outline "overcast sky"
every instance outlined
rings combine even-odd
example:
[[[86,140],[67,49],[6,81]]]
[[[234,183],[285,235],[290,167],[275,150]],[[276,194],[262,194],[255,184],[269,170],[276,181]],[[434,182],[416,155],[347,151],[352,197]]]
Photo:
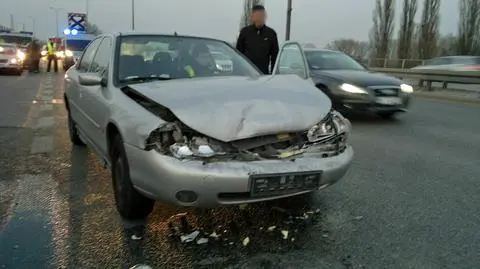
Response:
[[[136,5],[135,28],[139,31],[152,31],[166,33],[174,33],[200,35],[218,38],[228,41],[233,41],[237,35],[243,0],[135,0]],[[363,40],[368,40],[368,32],[371,26],[373,9],[375,0],[293,0],[292,26],[291,35],[292,39],[304,42],[311,42],[321,46],[335,39],[342,38],[353,38]],[[37,36],[43,38],[54,35],[56,30],[55,11],[48,8],[51,6],[63,9],[58,11],[60,33],[67,26],[67,12],[86,12],[86,0],[0,0],[0,24],[10,27],[10,14],[13,14],[16,27],[21,30],[23,23],[26,29],[31,31],[34,17]],[[131,26],[131,0],[89,0],[89,20],[99,26],[104,32],[115,31],[129,31]],[[285,34],[286,0],[266,0],[266,6],[268,14],[268,25],[276,30],[280,41],[284,40]],[[443,34],[456,32],[458,17],[458,0],[442,0],[440,29]],[[403,0],[397,0],[397,22]]]

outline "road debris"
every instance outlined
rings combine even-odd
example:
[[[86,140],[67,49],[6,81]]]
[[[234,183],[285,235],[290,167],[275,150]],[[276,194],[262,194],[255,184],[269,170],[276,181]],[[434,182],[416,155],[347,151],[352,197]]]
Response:
[[[134,265],[133,267],[130,267],[130,269],[151,269],[153,268],[148,265],[142,264],[136,264],[138,265]]]
[[[215,232],[212,232],[209,236],[209,237],[217,239],[221,236],[219,235],[214,231]]]
[[[250,241],[249,237],[246,237],[242,242],[243,246],[247,246],[248,245]]]
[[[276,228],[276,226],[271,226],[269,227],[268,227],[267,231],[270,232],[274,231]]]
[[[186,243],[188,243],[194,241],[196,238],[200,233],[199,231],[195,231],[189,234],[183,235],[179,238],[181,238],[181,242]]]
[[[288,239],[289,231],[285,230],[282,230],[281,232],[283,236],[284,241],[285,240]]]
[[[249,204],[240,204],[239,207],[240,210],[244,210],[247,209],[248,205]]]
[[[143,238],[141,237],[140,237],[134,234],[134,235],[131,236],[131,239],[134,240],[140,240]]]
[[[198,245],[205,244],[209,242],[209,239],[207,238],[199,238],[197,241],[197,243]]]

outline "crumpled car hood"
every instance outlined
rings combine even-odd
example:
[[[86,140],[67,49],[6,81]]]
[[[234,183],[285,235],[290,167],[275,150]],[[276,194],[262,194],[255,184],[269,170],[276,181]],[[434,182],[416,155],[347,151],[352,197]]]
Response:
[[[307,130],[326,116],[331,108],[331,103],[329,98],[308,81],[302,79],[295,75],[263,76],[259,78],[237,77],[221,77],[188,79],[153,82],[128,86],[148,98],[167,108],[181,121],[189,127],[203,134],[215,139],[226,142],[264,135]]]

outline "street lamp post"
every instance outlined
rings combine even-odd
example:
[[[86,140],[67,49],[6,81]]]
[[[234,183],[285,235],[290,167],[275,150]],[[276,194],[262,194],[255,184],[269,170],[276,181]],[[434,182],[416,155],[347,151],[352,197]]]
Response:
[[[285,36],[286,41],[290,40],[290,36],[291,22],[292,4],[292,0],[288,0],[287,7],[286,27],[286,38]]]
[[[58,13],[59,10],[62,10],[62,8],[50,7],[50,9],[55,11],[56,23],[56,28],[55,33],[57,37],[60,36],[59,29]]]
[[[29,17],[32,21],[32,31],[34,34],[35,37],[36,27],[36,21],[34,17],[30,16]]]
[[[131,24],[132,28],[132,31],[135,30],[135,0],[132,0],[131,5],[132,3],[132,20]]]

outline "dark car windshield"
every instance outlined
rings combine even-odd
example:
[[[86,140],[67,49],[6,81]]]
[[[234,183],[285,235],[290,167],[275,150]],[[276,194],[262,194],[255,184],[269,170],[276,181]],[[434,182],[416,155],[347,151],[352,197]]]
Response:
[[[83,51],[91,41],[92,40],[67,40],[66,43],[66,49],[70,50],[71,51]]]
[[[357,70],[365,70],[365,68],[360,64],[352,58],[345,54],[341,52],[331,51],[306,51],[305,53],[310,70],[336,70],[340,69]]]
[[[120,47],[118,53],[118,79],[120,82],[139,81],[143,81],[149,78],[176,79],[182,78],[199,77],[228,76],[259,76],[260,72],[242,56],[235,51],[231,46],[224,42],[215,40],[191,37],[152,35],[132,35],[120,37]],[[215,54],[220,52],[228,59],[232,61],[233,68],[226,71],[217,69],[215,62]]]
[[[4,43],[17,44],[21,46],[25,46],[29,44],[32,40],[32,37],[30,36],[16,35],[0,34],[0,43]]]

